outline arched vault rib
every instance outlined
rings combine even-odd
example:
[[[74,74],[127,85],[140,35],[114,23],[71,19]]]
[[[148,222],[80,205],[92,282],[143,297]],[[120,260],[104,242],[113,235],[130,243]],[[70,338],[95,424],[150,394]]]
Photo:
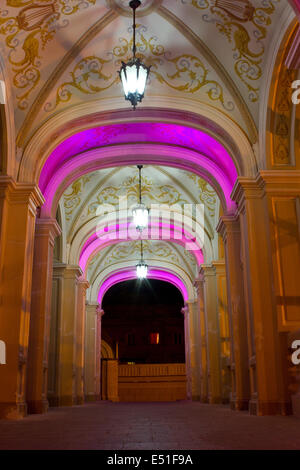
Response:
[[[134,239],[130,237],[128,232],[129,226],[128,222],[123,224],[108,226],[106,231],[92,233],[85,237],[85,240],[79,240],[71,246],[69,261],[72,264],[79,264],[85,276],[91,260],[96,254],[108,246],[124,242],[130,242],[138,240],[138,236]],[[144,239],[152,241],[167,241],[178,245],[190,250],[198,266],[204,262],[202,248],[197,241],[190,243],[193,238],[187,230],[182,235],[182,228],[171,225],[171,230],[169,224],[157,223],[149,227],[149,231],[154,228],[159,230],[152,231],[152,236],[148,237],[144,234]]]
[[[99,274],[90,289],[88,297],[91,302],[97,301],[101,304],[104,293],[114,284],[123,280],[136,279],[135,266],[124,263],[119,263],[114,270],[106,270]],[[166,263],[161,262],[155,267],[151,267],[149,270],[149,278],[165,280],[166,282],[170,282],[178,287],[182,293],[185,301],[194,301],[195,293],[193,285],[189,277],[178,267],[172,271]],[[104,283],[111,278],[111,281],[106,284]]]
[[[82,104],[63,111],[52,117],[37,130],[28,143],[25,148],[19,165],[18,180],[24,182],[34,182],[38,184],[42,170],[49,158],[53,158],[53,154],[57,148],[69,139],[85,129],[104,127],[115,124],[133,123],[137,126],[140,123],[150,122],[164,124],[175,124],[190,129],[196,129],[215,139],[218,144],[223,146],[229,157],[233,161],[239,176],[255,176],[258,168],[255,155],[252,147],[246,135],[235,123],[217,109],[203,105],[198,115],[190,109],[185,112],[168,108],[139,108],[133,113],[127,110],[109,111],[110,105],[106,106],[102,103],[103,112],[97,112],[98,102]]]

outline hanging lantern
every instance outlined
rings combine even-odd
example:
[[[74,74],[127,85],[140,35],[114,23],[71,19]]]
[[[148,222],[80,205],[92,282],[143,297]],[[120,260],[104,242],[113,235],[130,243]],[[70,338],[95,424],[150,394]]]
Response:
[[[141,232],[148,226],[149,214],[149,210],[143,203],[142,205],[141,183],[141,171],[143,167],[142,165],[138,165],[137,167],[139,170],[139,204],[136,205],[132,210],[133,219],[137,230]]]
[[[136,270],[137,278],[139,279],[143,279],[147,278],[148,268],[147,264],[143,262],[141,262],[136,266]]]
[[[149,210],[148,209],[144,204],[139,204],[133,208],[132,211],[134,223],[136,227],[137,230],[142,232],[148,225],[149,214]]]
[[[143,255],[143,243],[141,239],[141,258],[140,262],[136,265],[136,274],[138,279],[143,279],[147,278],[148,269],[148,265],[144,262]]]
[[[119,72],[120,77],[123,87],[125,99],[130,101],[134,109],[135,109],[138,103],[142,101],[144,94],[148,77],[149,76],[150,68],[143,64],[140,59],[136,57],[136,10],[142,3],[138,0],[132,0],[129,4],[133,11],[133,58],[127,63],[122,62],[122,66]]]

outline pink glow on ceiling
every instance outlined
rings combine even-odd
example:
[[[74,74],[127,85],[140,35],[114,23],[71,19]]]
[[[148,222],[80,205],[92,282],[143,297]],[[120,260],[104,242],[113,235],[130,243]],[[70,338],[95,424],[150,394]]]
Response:
[[[178,288],[183,296],[184,302],[188,302],[188,292],[186,287],[182,280],[174,274],[170,272],[158,269],[149,269],[148,273],[147,278],[160,280],[168,282],[172,284]],[[109,288],[118,283],[128,280],[136,279],[136,272],[134,268],[129,270],[123,271],[113,274],[103,282],[100,288],[98,295],[98,302],[101,307],[102,301],[105,294],[109,289]]]
[[[158,148],[156,158],[147,157],[147,164],[157,164],[176,167],[194,171],[201,176],[201,168],[215,180],[223,190],[228,209],[233,205],[230,198],[231,192],[237,177],[237,171],[231,157],[223,146],[211,136],[197,129],[176,124],[145,122],[136,123],[116,124],[84,130],[68,138],[57,147],[48,158],[41,172],[39,185],[47,201],[42,210],[49,213],[56,192],[70,174],[80,167],[85,166],[81,171],[80,175],[76,174],[76,178],[87,172],[93,171],[102,167],[107,167],[134,164],[132,157],[142,162],[144,154],[148,156],[146,148],[150,145]],[[101,163],[101,149],[115,147],[123,149],[122,157],[111,159],[108,164]],[[182,157],[176,162],[172,163],[172,154],[176,151],[182,152]],[[134,147],[137,143],[143,146],[143,151],[134,152]],[[164,154],[161,149],[168,148],[168,159]],[[97,155],[97,163],[95,157],[95,151]],[[130,149],[125,145],[131,145]]]
[[[91,256],[105,247],[122,242],[132,242],[136,241],[128,237],[128,232],[130,223],[122,224],[108,227],[107,232],[103,230],[102,232],[93,233],[84,244],[81,251],[79,261],[79,265],[84,274],[88,266],[88,262]],[[185,247],[188,244],[193,240],[193,236],[185,230],[183,235],[182,232],[182,227],[177,227],[173,225],[169,225],[162,223],[152,225],[160,228],[159,238],[153,239],[154,241],[159,240],[178,244]],[[199,267],[204,261],[202,250],[200,246],[199,246],[197,250],[190,251],[195,257]],[[107,236],[112,233],[116,235],[117,239],[111,239],[107,240]],[[176,239],[173,233],[182,234],[181,239]],[[170,239],[167,238],[170,233]],[[147,240],[149,238],[142,238]]]

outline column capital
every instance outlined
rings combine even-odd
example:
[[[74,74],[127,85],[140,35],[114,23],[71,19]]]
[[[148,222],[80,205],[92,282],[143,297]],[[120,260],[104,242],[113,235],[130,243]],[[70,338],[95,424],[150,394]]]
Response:
[[[61,235],[61,229],[56,219],[48,218],[37,218],[36,221],[35,231],[37,236],[46,236],[50,235],[51,238],[54,242],[54,240],[57,236]]]
[[[216,272],[215,268],[213,265],[209,264],[202,264],[200,268],[199,274],[203,276],[203,280],[205,281],[205,278],[209,276],[215,276]]]
[[[266,193],[271,193],[278,194],[286,196],[297,194],[299,193],[300,170],[264,170],[259,173],[259,179],[264,188]]]
[[[0,194],[3,198],[4,192],[8,197],[10,202],[15,203],[22,203],[32,201],[36,207],[40,206],[44,204],[45,200],[41,191],[38,185],[30,183],[24,183],[16,182],[12,177],[8,176],[0,176]]]
[[[63,263],[54,263],[53,268],[53,276],[56,277],[58,276],[70,279],[73,278],[77,280],[78,281],[82,275],[83,273],[80,267],[75,265],[70,265]]]
[[[229,233],[239,233],[240,231],[239,217],[238,214],[234,214],[236,215],[224,215],[220,217],[216,230],[222,237],[224,242],[226,241],[228,232]]]
[[[259,174],[255,178],[243,177],[238,177],[234,186],[233,190],[231,194],[231,199],[236,202],[239,207],[243,205],[246,199],[262,199],[265,193],[264,190],[264,183]]]
[[[287,196],[299,193],[300,170],[264,170],[259,172],[255,178],[238,177],[234,186],[231,196],[232,200],[236,202],[240,208],[247,199],[262,199],[266,193],[273,193]]]
[[[225,272],[225,260],[223,259],[219,260],[217,260],[212,262],[212,265],[215,269],[216,274],[224,274]]]
[[[82,277],[78,279],[78,284],[83,288],[86,290],[90,287],[90,283],[84,278],[82,278]]]

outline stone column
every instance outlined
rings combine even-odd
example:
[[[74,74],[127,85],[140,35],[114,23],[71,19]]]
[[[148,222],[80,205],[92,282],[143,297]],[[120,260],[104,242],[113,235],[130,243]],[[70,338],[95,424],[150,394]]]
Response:
[[[206,330],[205,310],[204,306],[203,275],[200,275],[198,279],[195,281],[195,285],[197,292],[198,309],[199,321],[199,344],[198,349],[199,353],[198,355],[200,374],[200,401],[204,403],[208,403],[208,380],[207,357]]]
[[[54,287],[53,291],[52,316],[51,322],[52,324],[50,341],[51,367],[49,365],[49,384],[48,391],[49,401],[51,405],[62,406],[71,406],[77,404],[77,393],[76,386],[78,349],[77,344],[78,323],[77,319],[78,313],[78,283],[83,271],[77,266],[72,266],[64,264],[55,264],[53,270],[53,277]]]
[[[43,198],[38,188],[30,184],[15,183],[11,177],[0,177],[0,236],[1,240],[0,263],[0,340],[6,344],[6,364],[0,366],[0,418],[13,419],[20,418],[26,414],[26,372],[28,353],[31,293],[35,222],[37,207],[43,204]]]
[[[244,294],[243,272],[241,260],[241,239],[240,226],[238,217],[230,216],[222,216],[216,230],[222,235],[224,243],[225,251],[227,286],[227,290],[229,317],[231,340],[231,370],[232,384],[231,405],[232,409],[239,410],[247,410],[249,405],[250,395],[249,367],[247,325],[247,319]]]
[[[200,274],[203,275],[204,283],[204,304],[205,310],[206,332],[207,355],[208,365],[208,392],[209,404],[222,403],[221,376],[220,345],[220,338],[218,313],[217,292],[215,267],[209,265],[201,265]]]
[[[104,311],[100,309],[98,303],[88,303],[86,306],[86,319],[85,342],[85,401],[91,401],[100,400],[101,398],[101,343],[101,319]]]
[[[36,219],[34,251],[33,271],[30,328],[28,358],[27,387],[26,394],[27,404],[29,413],[43,413],[48,410],[47,389],[48,365],[48,356],[50,333],[51,305],[52,278],[53,270],[53,250],[55,237],[61,233],[60,227],[55,219]]]
[[[230,351],[231,353],[231,337],[229,325],[227,294],[227,287],[225,267],[225,261],[222,260],[212,262],[212,266],[215,268],[216,276],[218,304],[219,320],[221,365],[221,377],[222,399],[224,404],[230,402],[231,382]]]
[[[195,302],[187,302],[188,314],[189,341],[190,363],[191,385],[191,396],[192,400],[196,401],[200,401],[200,369],[199,364],[200,354],[199,350],[200,336],[200,328],[199,321],[200,321],[197,301]]]
[[[244,263],[244,283],[250,338],[249,343],[251,390],[250,412],[257,415],[286,414],[291,413],[291,405],[288,392],[286,375],[287,371],[286,354],[284,343],[284,338],[279,335],[276,303],[274,277],[272,270],[272,254],[270,225],[276,224],[276,215],[271,216],[266,198],[265,183],[259,175],[256,179],[244,178],[239,178],[232,193],[233,200],[237,201],[240,218],[243,259]],[[288,206],[286,206],[281,215],[283,219]],[[278,265],[278,251],[275,256]],[[299,179],[295,185],[299,187]]]
[[[184,322],[185,344],[185,359],[186,369],[187,389],[187,399],[190,400],[192,399],[192,382],[191,361],[190,338],[189,314],[189,309],[188,304],[185,304],[185,307],[182,308],[181,312],[184,316]]]
[[[97,400],[101,400],[101,379],[102,381],[101,372],[102,371],[101,364],[101,352],[102,330],[102,316],[103,316],[105,312],[99,307],[97,310],[96,331],[96,354],[95,377],[96,382],[95,391],[95,399]]]
[[[85,351],[85,319],[86,297],[86,291],[89,287],[89,283],[84,279],[79,279],[77,286],[77,307],[76,330],[76,402],[78,406],[84,403],[84,373]]]

